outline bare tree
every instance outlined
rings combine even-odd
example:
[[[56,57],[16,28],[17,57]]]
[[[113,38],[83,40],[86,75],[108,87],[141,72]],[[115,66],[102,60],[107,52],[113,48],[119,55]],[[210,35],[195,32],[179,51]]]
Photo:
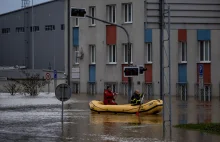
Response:
[[[22,90],[25,94],[26,93],[30,94],[30,96],[37,96],[38,94],[38,93],[37,89],[40,88],[41,88],[46,85],[47,81],[43,78],[40,78],[40,74],[39,73],[35,73],[31,74],[26,71],[21,70],[23,71],[21,72],[25,75],[25,79],[14,80],[16,81],[16,82],[22,86]]]
[[[15,93],[19,92],[21,89],[19,85],[14,82],[9,82],[11,83],[8,83],[4,85],[3,86],[6,92],[10,93],[11,95],[15,95]]]

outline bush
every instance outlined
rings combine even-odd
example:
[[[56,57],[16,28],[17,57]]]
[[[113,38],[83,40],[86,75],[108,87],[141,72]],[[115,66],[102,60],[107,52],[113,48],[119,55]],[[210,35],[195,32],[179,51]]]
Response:
[[[25,78],[24,79],[14,80],[14,81],[22,86],[21,92],[22,90],[22,92],[30,94],[30,96],[37,96],[38,94],[38,93],[37,89],[40,88],[41,88],[47,84],[45,83],[49,83],[43,78],[40,78],[40,74],[36,73],[33,73],[32,75],[26,71],[22,71],[22,72],[25,76]]]

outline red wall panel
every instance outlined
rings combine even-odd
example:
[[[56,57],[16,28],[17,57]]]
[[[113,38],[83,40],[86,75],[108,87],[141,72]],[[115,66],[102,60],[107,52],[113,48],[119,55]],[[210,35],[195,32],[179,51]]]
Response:
[[[187,30],[183,29],[179,29],[178,32],[178,41],[187,41]]]
[[[117,34],[116,30],[116,26],[112,25],[106,25],[106,44],[113,45],[111,44],[116,44],[116,34]]]
[[[122,82],[128,82],[128,77],[124,77],[124,69],[123,68],[129,65],[126,64],[122,64]]]
[[[146,63],[145,68],[147,68],[147,71],[145,71],[145,82],[147,83],[151,83],[152,81],[152,64],[147,64]]]
[[[203,63],[204,69],[204,73],[203,78],[204,84],[210,84],[211,82],[211,64],[209,63]],[[202,63],[198,63],[197,66],[197,81],[199,84],[199,73],[198,75],[199,68],[199,64],[200,64]]]

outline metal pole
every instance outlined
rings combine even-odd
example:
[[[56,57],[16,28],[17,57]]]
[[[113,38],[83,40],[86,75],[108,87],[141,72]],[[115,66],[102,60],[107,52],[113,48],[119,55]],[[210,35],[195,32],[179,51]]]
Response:
[[[62,97],[62,112],[61,116],[62,114],[61,119],[62,125],[63,127],[63,108],[64,110],[63,105],[63,97],[65,92],[65,88],[63,86]]]
[[[164,0],[160,0],[160,99],[164,100],[163,101],[163,133],[165,133],[165,112],[164,101],[165,103],[164,98],[164,42],[163,44],[164,38]]]
[[[128,77],[128,103],[130,103],[131,96],[132,92],[132,77]],[[132,43],[128,42],[128,66],[131,66],[131,44]]]
[[[36,68],[34,66],[34,20],[33,7],[33,0],[32,1],[32,69]]]
[[[128,66],[132,65],[131,64],[131,48],[130,37],[126,29],[120,25],[115,24],[101,19],[87,15],[86,16],[86,17],[94,19],[98,21],[102,21],[101,22],[117,26],[118,27],[119,27],[124,30],[127,36],[127,40],[128,52]],[[130,103],[130,100],[132,92],[131,93],[132,89],[132,77],[128,77],[128,103]]]
[[[169,112],[170,110],[169,114],[170,126],[170,135],[171,133],[172,127],[171,129],[172,123],[172,112],[171,108],[172,110],[171,103],[171,48],[170,44],[171,46],[170,41],[170,7],[168,4],[168,35],[169,39],[168,42],[169,56],[169,62],[168,60],[169,64]]]
[[[70,0],[68,0],[67,8],[68,18],[67,16],[68,20],[67,24],[68,38],[68,48],[67,46],[68,50],[68,54],[67,52],[68,56],[67,54],[68,58],[68,71],[67,75],[68,73],[67,77],[68,75],[68,79],[67,82],[68,80],[68,85],[70,85],[70,80],[71,82],[70,77],[71,79],[71,75],[70,68],[71,70],[71,66],[70,62],[71,64],[70,57],[71,56],[70,49]]]

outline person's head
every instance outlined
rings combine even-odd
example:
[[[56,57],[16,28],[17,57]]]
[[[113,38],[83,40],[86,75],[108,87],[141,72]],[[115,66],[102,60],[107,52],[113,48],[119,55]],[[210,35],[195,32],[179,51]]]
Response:
[[[137,94],[140,94],[140,91],[139,90],[135,90],[136,95]]]
[[[107,86],[107,90],[111,91],[111,87],[109,86]]]

